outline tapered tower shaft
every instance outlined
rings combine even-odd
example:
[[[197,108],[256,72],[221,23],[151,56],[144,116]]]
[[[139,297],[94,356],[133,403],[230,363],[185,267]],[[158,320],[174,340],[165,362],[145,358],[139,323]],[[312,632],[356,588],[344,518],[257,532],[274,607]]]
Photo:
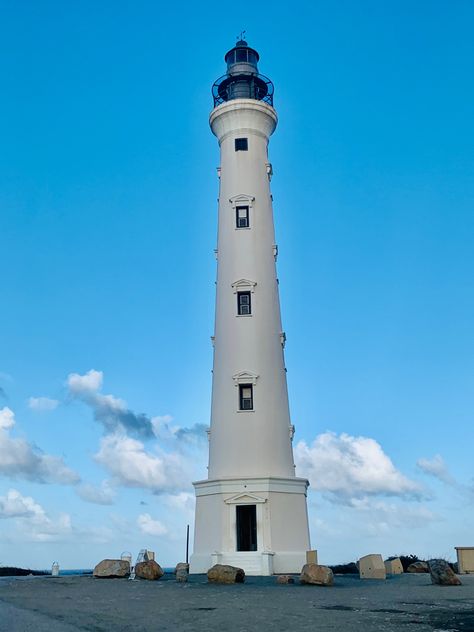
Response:
[[[292,427],[290,421],[283,351],[284,337],[281,324],[278,285],[275,266],[276,252],[270,184],[271,168],[267,155],[268,140],[277,123],[276,111],[267,103],[248,99],[238,99],[222,104],[213,110],[210,121],[212,130],[219,140],[221,156],[220,173],[218,252],[214,364],[210,441],[209,478],[236,476],[295,476],[291,444]],[[242,393],[247,387],[250,401],[242,406]]]

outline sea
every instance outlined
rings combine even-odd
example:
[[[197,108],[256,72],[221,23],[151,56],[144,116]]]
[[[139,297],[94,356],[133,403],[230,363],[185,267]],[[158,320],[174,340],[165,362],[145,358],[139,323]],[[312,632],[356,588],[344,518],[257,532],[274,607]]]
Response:
[[[65,577],[68,576],[89,576],[93,574],[93,569],[63,569],[59,568],[59,576]],[[45,575],[41,575],[9,576],[0,576],[0,581],[13,578],[18,579],[28,579],[40,577],[51,576],[51,569],[40,569],[40,572],[45,573]],[[162,567],[166,575],[173,574],[175,569],[172,567]]]

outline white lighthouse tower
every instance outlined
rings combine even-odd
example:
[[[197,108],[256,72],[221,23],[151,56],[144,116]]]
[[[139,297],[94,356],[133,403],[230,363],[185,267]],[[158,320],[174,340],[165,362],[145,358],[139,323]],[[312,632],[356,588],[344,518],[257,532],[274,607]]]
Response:
[[[238,565],[251,575],[299,572],[306,559],[306,552],[310,547],[306,500],[308,480],[296,478],[292,448],[293,426],[290,419],[284,358],[285,335],[282,330],[276,269],[277,248],[275,241],[270,180],[273,172],[267,153],[269,138],[277,125],[277,114],[273,107],[273,84],[257,71],[258,53],[241,40],[226,55],[227,73],[213,85],[214,107],[210,115],[210,126],[221,147],[217,262],[217,282],[211,422],[210,426],[208,479],[194,483],[196,498],[194,550],[191,560],[191,573],[204,573],[215,563]]]

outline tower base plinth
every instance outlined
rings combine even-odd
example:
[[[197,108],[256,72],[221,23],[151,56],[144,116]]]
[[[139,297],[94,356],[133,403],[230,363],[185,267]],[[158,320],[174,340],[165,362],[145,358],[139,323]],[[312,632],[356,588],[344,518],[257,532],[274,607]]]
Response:
[[[247,575],[269,575],[283,573],[299,573],[306,560],[306,551],[310,548],[306,498],[308,483],[304,478],[259,478],[207,480],[194,483],[196,494],[196,516],[194,550],[190,564],[190,573],[204,573],[215,564],[228,564],[243,568]]]

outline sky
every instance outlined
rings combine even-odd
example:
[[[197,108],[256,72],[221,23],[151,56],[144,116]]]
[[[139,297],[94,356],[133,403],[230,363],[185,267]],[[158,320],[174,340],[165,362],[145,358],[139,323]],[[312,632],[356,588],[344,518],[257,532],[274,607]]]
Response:
[[[214,308],[218,146],[208,127],[212,83],[225,72],[223,57],[242,29],[260,55],[259,70],[273,80],[279,123],[270,145],[282,316],[288,341],[285,349],[297,475],[310,478],[308,502],[312,543],[322,564],[344,563],[371,553],[454,557],[454,546],[473,546],[474,518],[474,250],[473,3],[468,0],[328,1],[224,4],[111,1],[70,3],[3,1],[0,8],[0,564],[47,568],[57,559],[61,568],[91,568],[101,559],[149,547],[165,567],[184,559],[186,524],[193,525],[194,497],[191,481],[206,478],[207,450],[205,428],[209,422]]]

